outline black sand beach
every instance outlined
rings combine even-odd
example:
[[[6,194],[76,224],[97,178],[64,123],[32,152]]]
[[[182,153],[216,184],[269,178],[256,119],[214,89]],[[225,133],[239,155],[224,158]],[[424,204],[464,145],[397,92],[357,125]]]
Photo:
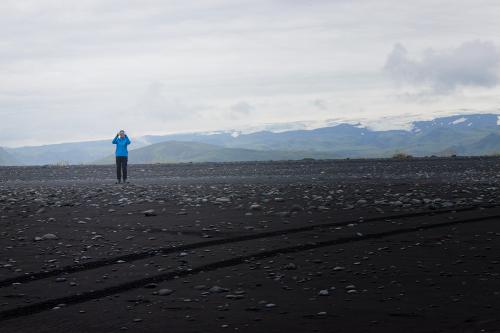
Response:
[[[306,332],[500,332],[500,158],[423,158],[406,160],[360,160],[150,165],[130,165],[130,184],[115,185],[113,166],[27,167],[0,167],[0,332],[9,332]]]

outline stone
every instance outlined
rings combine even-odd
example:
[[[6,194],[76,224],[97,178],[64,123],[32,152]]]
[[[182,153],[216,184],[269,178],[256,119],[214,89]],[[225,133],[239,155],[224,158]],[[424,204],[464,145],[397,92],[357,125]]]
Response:
[[[49,233],[39,237],[35,237],[34,239],[35,241],[52,240],[56,240],[59,238],[54,234]]]
[[[214,286],[209,289],[210,294],[211,293],[223,293],[228,291],[228,289],[220,287],[221,286]]]
[[[169,295],[173,293],[173,290],[165,288],[164,289],[160,289],[158,292],[159,297],[160,296],[164,296]]]
[[[257,211],[258,211],[262,210],[262,206],[257,204],[253,204],[250,206],[250,210]]]
[[[157,215],[154,209],[151,209],[143,211],[143,214],[148,217],[154,216],[158,216]]]

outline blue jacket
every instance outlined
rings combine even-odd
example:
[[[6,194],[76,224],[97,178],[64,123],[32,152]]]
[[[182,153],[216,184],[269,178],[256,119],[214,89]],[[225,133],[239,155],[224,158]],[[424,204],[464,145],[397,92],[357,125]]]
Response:
[[[128,137],[129,136],[125,136],[123,139],[118,136],[117,136],[113,139],[112,143],[116,145],[116,156],[123,156],[128,157],[128,152],[127,147],[131,142]]]

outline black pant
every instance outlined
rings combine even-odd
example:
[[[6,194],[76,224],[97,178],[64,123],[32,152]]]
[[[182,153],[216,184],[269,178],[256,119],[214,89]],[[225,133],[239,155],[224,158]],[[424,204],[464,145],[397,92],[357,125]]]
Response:
[[[126,181],[127,177],[127,167],[128,157],[124,156],[116,156],[116,162],[117,178],[119,182],[122,178],[122,173],[123,175],[123,181]]]

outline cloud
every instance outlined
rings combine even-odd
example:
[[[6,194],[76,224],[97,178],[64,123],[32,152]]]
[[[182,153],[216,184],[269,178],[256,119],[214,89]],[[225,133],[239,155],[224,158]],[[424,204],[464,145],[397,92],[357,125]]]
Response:
[[[169,96],[163,84],[159,82],[152,82],[148,85],[144,94],[140,99],[138,104],[136,105],[135,109],[144,116],[152,120],[163,121],[170,121],[182,119],[188,117],[196,116],[201,107],[188,105],[180,98],[176,96]]]
[[[325,101],[321,99],[316,99],[312,101],[312,104],[317,108],[321,110],[325,110],[327,109],[327,105]]]
[[[400,44],[396,44],[386,60],[384,72],[397,82],[401,84],[407,84],[437,94],[445,94],[450,93],[460,87],[483,87],[488,88],[496,86],[499,81],[499,75],[500,53],[492,42],[476,40],[465,42],[456,48],[439,51],[428,48],[420,59],[416,60],[410,57],[406,48]]]
[[[254,106],[244,101],[242,101],[237,103],[230,106],[230,116],[233,118],[239,118],[247,116],[253,111],[256,110]]]

